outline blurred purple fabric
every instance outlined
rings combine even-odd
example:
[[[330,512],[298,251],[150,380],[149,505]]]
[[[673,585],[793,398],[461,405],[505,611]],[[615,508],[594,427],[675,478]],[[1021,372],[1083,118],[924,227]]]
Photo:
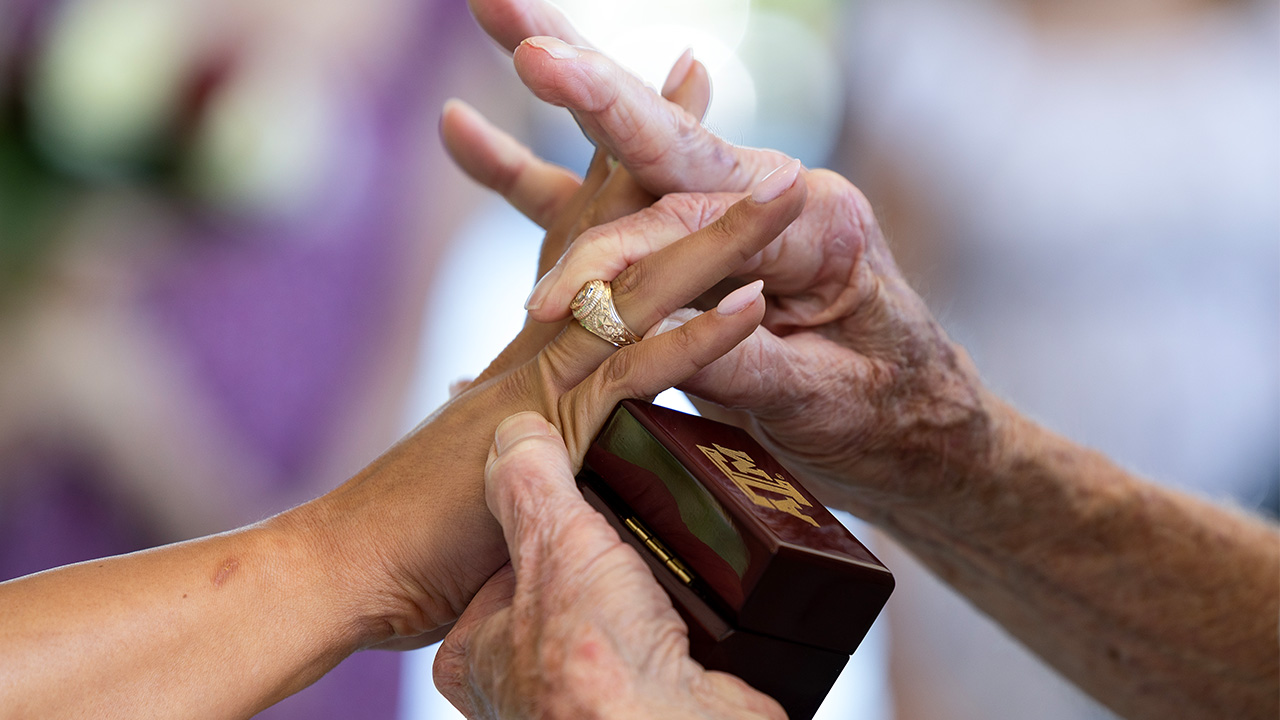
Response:
[[[311,457],[333,437],[335,412],[351,404],[355,379],[369,372],[370,348],[396,297],[393,273],[404,252],[405,183],[417,154],[408,151],[421,128],[431,126],[419,116],[441,104],[422,101],[442,91],[422,69],[440,66],[457,37],[470,42],[473,23],[464,4],[428,1],[414,4],[415,26],[400,52],[393,77],[382,87],[360,88],[352,130],[372,151],[363,158],[370,181],[350,192],[324,222],[241,230],[193,220],[185,237],[174,239],[180,248],[152,279],[146,309],[164,330],[174,351],[194,370],[222,421],[271,464],[273,487],[263,489],[262,496],[290,497]],[[17,479],[0,498],[0,580],[59,565],[148,547],[163,540],[140,519],[138,512],[106,490],[92,459],[64,446],[25,450],[10,469]],[[259,715],[272,720],[343,718],[396,718],[401,659],[394,652],[359,652],[310,688]],[[35,27],[56,0],[8,0],[7,15]],[[284,507],[264,507],[256,510],[265,516]]]

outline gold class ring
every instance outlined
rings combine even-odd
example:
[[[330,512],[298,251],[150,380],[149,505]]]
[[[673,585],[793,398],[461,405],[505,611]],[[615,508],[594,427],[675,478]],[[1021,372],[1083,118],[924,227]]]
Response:
[[[618,314],[612,300],[612,293],[610,283],[600,280],[593,280],[586,283],[570,302],[570,309],[574,317],[586,330],[619,348],[639,342],[641,338],[628,328]]]

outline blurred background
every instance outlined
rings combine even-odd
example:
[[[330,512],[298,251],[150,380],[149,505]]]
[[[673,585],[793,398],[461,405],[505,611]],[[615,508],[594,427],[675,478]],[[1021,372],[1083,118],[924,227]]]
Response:
[[[476,374],[519,328],[541,233],[450,166],[435,133],[442,101],[458,95],[547,157],[582,172],[591,149],[564,112],[534,103],[459,0],[0,0],[0,579],[221,530],[259,519],[335,486],[441,404],[450,382]],[[795,0],[566,0],[558,4],[590,39],[657,87],[686,46],[709,67],[715,89],[708,125],[735,143],[774,147],[848,175],[869,195],[910,278],[1001,394],[1046,424],[1157,480],[1274,516],[1280,479],[1280,7],[1272,0]],[[848,520],[900,579],[894,599],[822,710],[825,718],[1109,718],[886,540]],[[456,718],[429,685],[431,652],[362,653],[262,718]],[[491,284],[494,324],[480,334],[455,312],[458,293],[477,280]]]

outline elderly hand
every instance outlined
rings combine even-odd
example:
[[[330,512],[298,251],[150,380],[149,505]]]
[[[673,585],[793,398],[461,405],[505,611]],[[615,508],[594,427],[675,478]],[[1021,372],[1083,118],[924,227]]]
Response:
[[[829,171],[802,171],[810,195],[804,211],[779,239],[732,270],[736,279],[764,279],[770,303],[762,327],[737,349],[681,387],[731,410],[746,411],[741,421],[827,501],[871,517],[891,500],[942,499],[991,452],[992,399],[962,349],[951,342],[897,268],[867,200],[847,180]],[[656,194],[670,192],[651,208],[580,236],[540,283],[529,305],[532,318],[549,322],[565,316],[568,300],[587,277],[608,277],[714,217],[786,157],[773,151],[734,147],[703,129],[694,116],[662,98],[604,56],[592,50],[540,37],[527,39],[515,48],[515,64],[523,80],[541,99],[571,108],[585,129],[629,170],[635,182]],[[494,30],[493,6],[524,5],[527,19],[540,4],[473,1],[477,15],[498,39],[515,37],[507,26]],[[490,166],[489,181],[504,175]]]
[[[786,718],[778,704],[732,675],[706,671],[689,657],[685,625],[641,558],[581,496],[574,484],[571,460],[556,428],[534,412],[511,416],[498,426],[485,470],[487,504],[501,524],[512,560],[483,587],[441,646],[435,664],[436,683],[443,694],[469,718],[525,717],[556,718],[615,717],[638,718]]]

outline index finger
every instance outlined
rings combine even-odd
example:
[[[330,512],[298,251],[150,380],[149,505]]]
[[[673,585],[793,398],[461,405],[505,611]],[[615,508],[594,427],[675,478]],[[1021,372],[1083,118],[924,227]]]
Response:
[[[656,195],[679,192],[744,191],[787,158],[771,151],[737,147],[720,139],[700,125],[701,117],[681,112],[652,89],[593,48],[558,9],[543,0],[468,0],[469,7],[482,28],[499,44],[516,55],[517,71],[539,98],[570,109],[591,139],[602,145],[632,173],[644,188]],[[521,46],[534,37],[541,48],[557,55],[569,55],[567,48],[576,48],[583,60],[580,64],[545,62],[521,52]],[[643,121],[639,126],[631,127],[636,119]]]
[[[526,85],[539,99],[572,110],[586,133],[610,151],[646,189],[658,195],[675,192],[744,191],[788,158],[776,151],[737,147],[708,131],[696,117],[660,95],[641,80],[599,52],[586,47],[575,47],[552,37],[532,37],[523,41],[513,53],[517,72]]]
[[[585,131],[596,143],[604,146],[635,175],[640,184],[655,195],[677,192],[744,191],[787,158],[771,151],[736,147],[701,127],[700,117],[684,113],[634,76],[592,48],[560,11],[542,0],[469,0],[469,5],[480,26],[503,47],[514,53],[521,77],[540,99],[569,108]],[[520,50],[526,40],[536,38],[544,51],[566,56],[540,59]],[[554,60],[572,59],[566,48],[577,48],[581,62],[557,64]]]

